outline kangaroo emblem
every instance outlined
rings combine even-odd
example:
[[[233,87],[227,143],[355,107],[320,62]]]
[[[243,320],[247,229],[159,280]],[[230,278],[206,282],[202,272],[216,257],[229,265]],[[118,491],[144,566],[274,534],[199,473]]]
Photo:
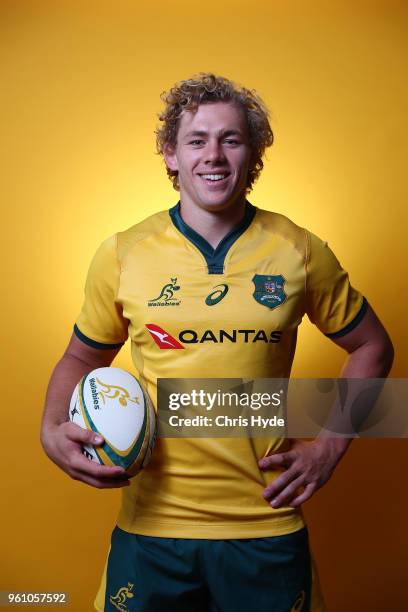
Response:
[[[158,301],[162,299],[162,298],[166,301],[173,299],[174,292],[179,290],[180,286],[176,285],[177,281],[177,278],[171,278],[171,282],[167,284],[163,287],[159,296],[149,301],[152,302]]]
[[[134,585],[128,581],[128,585],[120,588],[115,596],[110,595],[109,599],[111,604],[118,610],[122,612],[127,612],[128,609],[126,605],[126,600],[134,597],[134,594],[130,591],[132,591]]]
[[[127,406],[127,401],[130,401],[139,404],[139,398],[137,397],[131,398],[128,391],[122,387],[115,385],[110,385],[103,383],[98,377],[97,380],[98,384],[104,388],[98,392],[102,399],[104,404],[106,403],[105,398],[114,399],[119,396],[119,403],[123,406]],[[110,392],[113,395],[109,395]]]

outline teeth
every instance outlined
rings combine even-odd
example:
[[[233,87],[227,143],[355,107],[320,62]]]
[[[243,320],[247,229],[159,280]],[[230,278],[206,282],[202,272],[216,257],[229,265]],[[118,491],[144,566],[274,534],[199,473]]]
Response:
[[[202,175],[202,178],[214,181],[220,180],[224,178],[225,178],[226,175],[224,174],[205,174],[207,175]]]

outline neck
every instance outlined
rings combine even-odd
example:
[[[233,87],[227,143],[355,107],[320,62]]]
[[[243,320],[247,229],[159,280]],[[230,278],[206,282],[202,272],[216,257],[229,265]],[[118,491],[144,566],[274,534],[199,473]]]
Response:
[[[211,211],[195,206],[189,207],[184,204],[182,199],[180,203],[180,213],[183,221],[193,229],[200,235],[215,249],[224,237],[235,227],[241,222],[245,214],[245,197],[241,202],[234,205],[234,207],[219,211]]]

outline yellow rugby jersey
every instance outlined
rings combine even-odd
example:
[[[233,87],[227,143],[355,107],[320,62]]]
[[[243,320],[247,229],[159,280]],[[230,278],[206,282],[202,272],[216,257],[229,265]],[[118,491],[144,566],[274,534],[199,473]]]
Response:
[[[347,333],[361,320],[367,307],[363,296],[351,287],[348,277],[326,243],[281,215],[258,209],[247,202],[245,217],[214,249],[181,219],[179,204],[111,237],[100,246],[91,264],[86,284],[84,304],[75,325],[75,332],[82,341],[97,348],[120,346],[129,336],[136,375],[145,385],[152,399],[156,404],[158,378],[289,378],[296,344],[297,329],[305,312],[322,332],[333,337]],[[261,493],[277,473],[260,471],[258,459],[285,445],[283,439],[249,438],[158,439],[149,466],[124,489],[118,524],[124,530],[142,535],[189,538],[251,538],[285,534],[302,528],[303,521],[300,510],[287,507],[273,510]]]

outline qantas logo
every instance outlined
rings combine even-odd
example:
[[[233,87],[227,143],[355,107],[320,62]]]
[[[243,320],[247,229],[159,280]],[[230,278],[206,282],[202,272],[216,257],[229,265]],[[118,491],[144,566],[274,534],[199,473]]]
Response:
[[[184,347],[174,338],[164,330],[160,327],[154,324],[147,324],[146,327],[151,335],[156,344],[162,349],[184,349]]]
[[[219,330],[215,332],[211,330],[206,330],[202,333],[199,333],[194,330],[190,329],[181,330],[178,336],[179,340],[177,340],[160,327],[154,324],[147,324],[146,327],[157,345],[162,349],[182,349],[186,348],[180,343],[189,344],[193,344],[209,342],[218,343],[233,343],[242,342],[246,344],[258,342],[269,343],[279,343],[282,335],[282,331],[272,331],[268,333],[264,330],[245,329]]]

